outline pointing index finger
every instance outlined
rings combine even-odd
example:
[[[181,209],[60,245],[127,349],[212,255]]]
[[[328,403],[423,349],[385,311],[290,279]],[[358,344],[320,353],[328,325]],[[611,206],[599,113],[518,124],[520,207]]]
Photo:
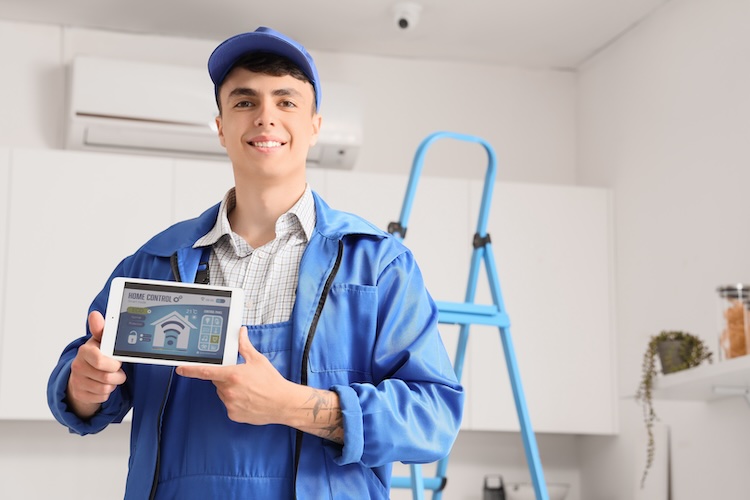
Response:
[[[220,381],[225,378],[224,371],[221,367],[207,366],[195,366],[190,365],[186,366],[177,367],[176,372],[180,376],[210,381]]]

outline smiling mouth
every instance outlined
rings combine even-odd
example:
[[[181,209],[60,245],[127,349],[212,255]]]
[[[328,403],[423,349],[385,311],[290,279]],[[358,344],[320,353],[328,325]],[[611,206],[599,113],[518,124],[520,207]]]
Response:
[[[276,141],[266,141],[252,142],[252,141],[248,143],[252,146],[262,148],[270,148],[279,147],[285,144],[285,143],[280,142]]]

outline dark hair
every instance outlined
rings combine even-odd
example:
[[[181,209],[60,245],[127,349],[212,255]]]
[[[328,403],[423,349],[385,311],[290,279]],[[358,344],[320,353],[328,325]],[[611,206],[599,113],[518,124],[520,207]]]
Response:
[[[252,52],[240,57],[233,65],[227,74],[239,67],[252,72],[264,74],[271,76],[279,77],[287,75],[312,85],[311,81],[297,65],[287,58],[276,54],[263,52]],[[218,88],[215,96],[220,115],[221,113],[221,105],[219,96],[222,83]],[[316,112],[316,102],[313,98],[313,113]]]

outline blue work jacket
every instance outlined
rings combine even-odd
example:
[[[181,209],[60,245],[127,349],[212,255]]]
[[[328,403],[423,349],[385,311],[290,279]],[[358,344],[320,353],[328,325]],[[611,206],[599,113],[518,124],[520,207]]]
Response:
[[[343,414],[344,446],[292,429],[294,449],[254,449],[252,443],[227,450],[203,450],[220,458],[225,453],[250,453],[261,465],[268,454],[285,453],[293,464],[295,497],[302,499],[388,499],[392,462],[430,463],[447,455],[457,435],[461,419],[464,396],[438,333],[436,306],[426,290],[420,272],[410,251],[397,239],[356,216],[331,209],[314,193],[317,222],[301,261],[295,305],[291,316],[290,381],[338,393]],[[153,498],[158,489],[159,447],[165,406],[176,376],[172,367],[123,363],[127,379],[91,419],[83,421],[69,410],[64,398],[71,365],[78,348],[91,336],[89,332],[66,347],[48,383],[48,403],[56,419],[75,433],[82,435],[99,432],[112,422],[120,422],[129,410],[133,409],[129,467],[125,499]],[[134,254],[121,261],[110,278],[121,276],[152,279],[194,281],[202,251],[192,246],[214,226],[219,210],[218,204],[194,219],[178,223],[151,239]],[[249,497],[242,489],[241,471],[214,471],[191,479],[191,499]],[[92,303],[90,310],[105,312],[110,280]],[[222,404],[215,393],[194,407]],[[262,492],[253,490],[254,498],[270,498]],[[169,418],[187,418],[184,413],[172,412]],[[176,253],[176,271],[169,262]],[[205,460],[187,455],[184,460]],[[211,433],[210,422],[203,427]]]

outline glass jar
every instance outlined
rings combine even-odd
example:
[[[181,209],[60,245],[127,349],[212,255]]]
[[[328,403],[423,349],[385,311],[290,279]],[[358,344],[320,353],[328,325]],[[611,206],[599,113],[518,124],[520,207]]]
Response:
[[[720,312],[720,324],[719,349],[720,359],[729,359],[747,354],[747,346],[750,346],[750,320],[747,307],[750,303],[750,285],[742,284],[720,286],[716,289],[720,298],[719,306]]]

